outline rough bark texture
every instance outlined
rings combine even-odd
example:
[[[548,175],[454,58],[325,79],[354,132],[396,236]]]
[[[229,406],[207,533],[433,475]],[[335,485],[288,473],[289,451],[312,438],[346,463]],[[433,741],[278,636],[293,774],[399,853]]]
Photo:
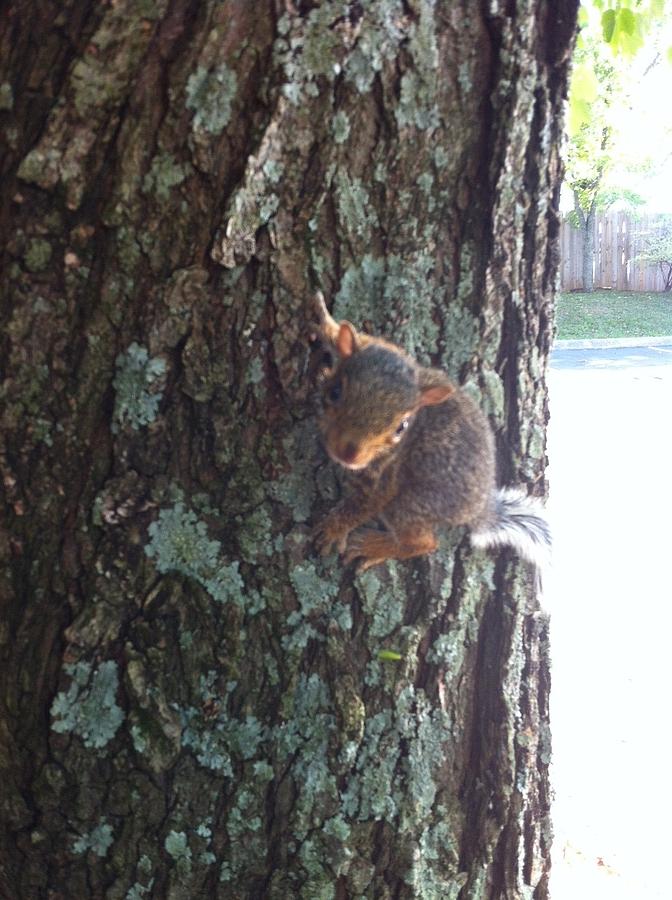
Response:
[[[575,211],[582,233],[583,254],[582,259],[582,288],[584,292],[592,292],[594,288],[594,239],[595,219],[597,200],[597,192],[593,197],[588,211],[583,211],[577,191],[574,191]]]
[[[593,205],[589,211],[584,217],[582,224],[583,232],[583,288],[584,292],[592,292],[594,289],[594,239],[595,217],[595,209]]]
[[[529,572],[511,557],[472,552],[462,532],[447,534],[435,556],[354,576],[335,559],[316,559],[309,527],[334,499],[339,487],[315,435],[303,319],[304,301],[317,285],[334,301],[335,314],[385,334],[460,379],[479,397],[497,432],[501,479],[543,493],[547,407],[544,373],[551,338],[558,221],[560,118],[576,12],[576,0],[358,2],[123,0],[108,3],[35,1],[5,5],[0,26],[3,256],[1,457],[5,529],[2,533],[0,896],[22,898],[545,898],[549,863],[547,624],[536,605]]]

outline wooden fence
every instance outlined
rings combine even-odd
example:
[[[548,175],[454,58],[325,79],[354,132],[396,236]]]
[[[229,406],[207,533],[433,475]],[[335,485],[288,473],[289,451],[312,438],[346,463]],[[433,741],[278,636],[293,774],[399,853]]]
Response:
[[[656,292],[664,290],[664,281],[658,265],[638,261],[637,257],[644,249],[646,236],[660,227],[666,217],[659,215],[646,215],[634,216],[630,213],[618,211],[596,216],[594,230],[594,285],[596,289],[603,288],[625,291],[645,291]],[[578,228],[574,228],[568,221],[563,221],[561,231],[561,290],[580,290],[583,285],[582,275],[583,257],[582,234]]]

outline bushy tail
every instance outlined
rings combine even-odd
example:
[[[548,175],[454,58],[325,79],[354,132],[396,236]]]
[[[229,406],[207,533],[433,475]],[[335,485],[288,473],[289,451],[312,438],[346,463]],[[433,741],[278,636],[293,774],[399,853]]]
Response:
[[[526,496],[521,489],[503,488],[496,492],[494,514],[490,522],[477,527],[471,534],[471,544],[478,548],[510,546],[522,557],[541,569],[546,567],[550,559],[551,539],[551,530],[539,502]]]

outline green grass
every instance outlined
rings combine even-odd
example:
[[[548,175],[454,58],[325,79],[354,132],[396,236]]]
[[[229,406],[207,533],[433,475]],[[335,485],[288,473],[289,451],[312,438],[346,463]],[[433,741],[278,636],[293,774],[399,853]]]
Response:
[[[599,290],[592,293],[573,292],[560,294],[558,298],[557,315],[558,339],[578,339],[665,336],[672,335],[672,293],[619,292]]]

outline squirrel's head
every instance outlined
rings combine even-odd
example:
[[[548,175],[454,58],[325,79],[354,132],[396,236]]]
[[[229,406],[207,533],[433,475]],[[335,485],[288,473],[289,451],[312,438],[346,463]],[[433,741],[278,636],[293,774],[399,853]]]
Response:
[[[438,370],[424,369],[397,347],[384,341],[367,341],[360,347],[357,333],[349,322],[341,322],[336,343],[339,359],[336,369],[323,386],[324,409],[320,422],[327,452],[334,461],[352,470],[363,469],[379,457],[395,449],[404,439],[418,411],[423,407],[444,402],[454,391],[454,385]]]

